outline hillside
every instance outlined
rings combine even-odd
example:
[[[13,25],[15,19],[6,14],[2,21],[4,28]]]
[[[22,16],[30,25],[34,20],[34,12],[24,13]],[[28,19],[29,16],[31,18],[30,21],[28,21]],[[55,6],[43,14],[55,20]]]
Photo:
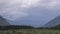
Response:
[[[11,25],[7,22],[8,21],[1,16],[0,17],[0,26],[4,26]]]
[[[44,27],[52,27],[57,25],[60,24],[60,16],[57,16],[56,18],[50,21],[46,24],[45,23]]]

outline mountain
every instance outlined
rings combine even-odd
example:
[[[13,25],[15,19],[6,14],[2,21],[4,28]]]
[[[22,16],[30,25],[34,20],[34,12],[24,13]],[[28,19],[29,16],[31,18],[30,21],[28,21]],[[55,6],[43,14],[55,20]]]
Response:
[[[8,21],[1,16],[0,17],[0,26],[4,26],[11,25],[7,22]]]
[[[42,27],[49,27],[58,26],[56,25],[60,24],[60,16],[57,16],[57,17],[50,21],[46,24]]]
[[[13,29],[23,29],[21,28],[26,29],[33,28],[35,27],[24,25],[14,25],[9,23],[12,22],[13,21],[7,20],[4,18],[0,16],[0,30],[4,30]],[[10,22],[9,22],[9,21],[10,21]]]
[[[43,22],[43,21],[39,19],[43,19],[42,18],[35,16],[30,16],[22,18],[21,18],[15,21],[16,22],[12,24],[19,25],[28,25],[36,27],[40,27],[40,26],[44,24],[42,24]]]

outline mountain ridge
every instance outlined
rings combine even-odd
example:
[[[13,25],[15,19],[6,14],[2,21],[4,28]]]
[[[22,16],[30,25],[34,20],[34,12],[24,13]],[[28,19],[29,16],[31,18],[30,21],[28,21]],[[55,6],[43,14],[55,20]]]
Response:
[[[57,17],[50,21],[46,24],[42,27],[53,27],[59,24],[60,24],[60,16],[57,16]]]
[[[4,18],[1,16],[0,17],[0,26],[6,26],[10,25],[8,21]]]

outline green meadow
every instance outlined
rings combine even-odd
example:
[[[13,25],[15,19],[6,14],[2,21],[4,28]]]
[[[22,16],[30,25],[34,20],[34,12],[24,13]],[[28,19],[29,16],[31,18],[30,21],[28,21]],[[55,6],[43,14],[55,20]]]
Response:
[[[2,31],[1,29],[0,34],[60,34],[60,30],[56,30],[46,29],[18,29],[14,30],[6,30]]]

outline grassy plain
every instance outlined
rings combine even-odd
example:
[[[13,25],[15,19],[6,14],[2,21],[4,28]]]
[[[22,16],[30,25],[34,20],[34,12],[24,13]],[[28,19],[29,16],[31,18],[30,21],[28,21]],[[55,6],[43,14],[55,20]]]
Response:
[[[56,30],[46,29],[18,29],[14,30],[8,30],[0,31],[0,34],[60,34],[60,30]]]

